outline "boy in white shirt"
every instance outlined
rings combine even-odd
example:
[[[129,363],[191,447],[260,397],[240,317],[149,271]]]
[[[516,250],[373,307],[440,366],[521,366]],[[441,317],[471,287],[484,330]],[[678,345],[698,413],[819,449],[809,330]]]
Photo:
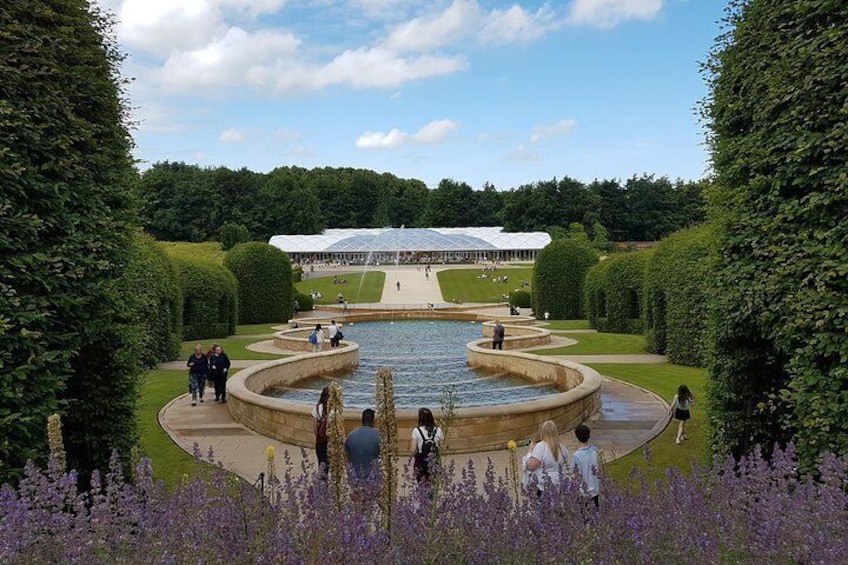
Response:
[[[583,481],[580,487],[581,495],[592,500],[597,509],[599,505],[599,489],[600,485],[599,476],[598,449],[594,446],[589,444],[590,432],[590,428],[584,424],[580,424],[575,430],[575,434],[580,444],[573,454],[573,465],[575,478]]]

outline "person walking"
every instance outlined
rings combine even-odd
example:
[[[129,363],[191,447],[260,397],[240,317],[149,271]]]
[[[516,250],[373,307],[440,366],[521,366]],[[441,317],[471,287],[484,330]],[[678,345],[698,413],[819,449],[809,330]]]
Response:
[[[380,438],[379,433],[374,427],[375,411],[371,409],[366,409],[362,411],[361,421],[362,425],[350,433],[346,439],[344,445],[347,458],[353,469],[354,474],[360,479],[366,479],[371,475],[372,462],[379,458],[380,452]]]
[[[569,454],[568,450],[561,442],[556,424],[551,420],[546,420],[539,427],[539,441],[531,441],[528,452],[522,459],[524,472],[523,485],[526,487],[531,484],[535,486],[537,495],[541,496],[546,486],[546,481],[550,481],[553,486],[558,485],[567,466]]]
[[[493,330],[493,334],[492,349],[502,350],[505,333],[505,329],[499,320],[495,320],[495,325]]]
[[[599,475],[599,459],[597,447],[589,443],[591,429],[587,426],[581,423],[575,430],[575,435],[579,443],[578,449],[574,451],[573,460],[573,465],[575,477],[581,480],[580,491],[581,495],[593,501],[595,508],[599,507],[599,490],[600,486]]]
[[[442,429],[436,426],[434,417],[431,410],[427,408],[420,408],[418,414],[418,425],[412,432],[410,443],[410,449],[416,481],[420,483],[428,483],[438,464],[439,449],[444,437]]]
[[[328,414],[329,386],[325,386],[322,390],[318,401],[312,410],[312,414],[314,421],[315,445],[316,456],[318,461],[319,469],[326,476],[328,472],[329,461],[328,458]]]
[[[691,417],[691,409],[695,403],[695,397],[685,384],[680,384],[677,394],[673,397],[669,411],[670,415],[679,422],[676,440],[676,444],[680,444],[687,439],[685,432],[685,427],[686,423]]]
[[[328,328],[328,334],[330,342],[330,347],[333,348],[337,347],[339,342],[338,333],[339,335],[339,329],[336,324],[335,320],[331,320],[331,324]]]
[[[189,369],[189,388],[192,400],[191,405],[195,406],[198,400],[202,403],[206,382],[209,372],[209,358],[203,353],[201,344],[197,343],[194,348],[194,351],[188,359],[186,364]]]
[[[396,283],[397,290],[400,291],[401,289],[401,283],[402,282],[398,281]]]
[[[323,350],[324,338],[324,333],[321,325],[322,324],[318,323],[310,336],[309,340],[312,345],[313,352],[318,352]]]
[[[221,346],[216,343],[213,347],[213,352],[209,359],[209,372],[213,382],[216,402],[220,400],[226,404],[226,382],[231,362]]]

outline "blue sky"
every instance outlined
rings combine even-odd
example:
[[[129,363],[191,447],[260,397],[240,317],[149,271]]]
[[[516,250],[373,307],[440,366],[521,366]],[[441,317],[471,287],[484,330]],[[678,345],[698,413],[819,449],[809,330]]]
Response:
[[[708,174],[708,159],[695,106],[707,91],[698,67],[712,45],[725,2],[709,0],[575,0],[559,2],[462,0],[423,2],[408,0],[100,0],[118,17],[117,37],[128,57],[123,73],[135,79],[129,91],[138,127],[134,135],[141,167],[165,160],[266,171],[281,165],[359,167],[421,179],[431,187],[447,176],[479,188],[487,181],[501,189],[566,175],[586,181],[646,173],[696,180]]]

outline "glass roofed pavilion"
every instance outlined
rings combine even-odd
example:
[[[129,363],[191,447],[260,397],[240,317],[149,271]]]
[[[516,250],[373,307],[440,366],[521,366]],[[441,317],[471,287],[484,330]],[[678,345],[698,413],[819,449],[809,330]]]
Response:
[[[552,239],[545,232],[517,233],[507,233],[500,227],[454,228],[400,228],[375,229],[328,229],[321,234],[311,235],[278,235],[271,237],[269,243],[288,253],[294,263],[304,264],[315,263],[336,263],[348,265],[410,263],[470,263],[492,261],[534,261],[538,251],[547,245]]]

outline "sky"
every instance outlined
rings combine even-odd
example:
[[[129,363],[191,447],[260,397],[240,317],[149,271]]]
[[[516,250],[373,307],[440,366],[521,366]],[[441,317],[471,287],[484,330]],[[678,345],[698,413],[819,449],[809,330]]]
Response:
[[[708,90],[700,69],[718,33],[725,0],[567,0],[559,2],[475,0],[99,0],[116,18],[115,36],[127,57],[121,72],[133,80],[128,89],[134,122],[135,155],[142,169],[166,160],[267,172],[279,166],[364,168],[422,180],[432,188],[444,177],[467,183],[477,190],[487,182],[502,190],[538,181],[569,176],[587,182],[597,178],[627,178],[644,173],[693,180],[709,175],[709,160],[696,107]]]

